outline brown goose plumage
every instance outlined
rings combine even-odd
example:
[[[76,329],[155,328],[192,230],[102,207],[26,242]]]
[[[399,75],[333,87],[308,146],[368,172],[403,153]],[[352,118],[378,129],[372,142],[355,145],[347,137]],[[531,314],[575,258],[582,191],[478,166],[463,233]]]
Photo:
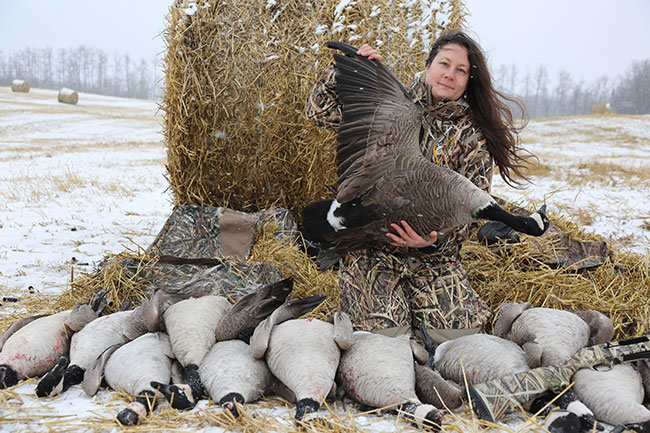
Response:
[[[510,214],[501,209],[491,196],[460,174],[431,162],[423,156],[419,147],[419,135],[425,111],[411,100],[407,90],[382,63],[356,54],[357,48],[338,42],[329,42],[328,47],[342,50],[346,55],[334,54],[337,82],[337,90],[342,106],[342,120],[338,131],[337,164],[338,186],[336,200],[315,203],[302,210],[305,236],[312,241],[335,243],[338,250],[349,250],[376,245],[385,245],[390,223],[406,220],[416,232],[426,235],[433,230],[440,232],[439,237],[452,228],[482,219],[499,220],[519,231],[540,236],[548,226],[544,207],[530,217],[521,217]]]

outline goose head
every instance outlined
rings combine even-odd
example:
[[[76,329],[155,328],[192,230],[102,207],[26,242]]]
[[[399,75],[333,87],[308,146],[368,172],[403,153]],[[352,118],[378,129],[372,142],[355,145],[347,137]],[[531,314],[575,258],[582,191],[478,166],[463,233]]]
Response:
[[[535,236],[539,236],[546,232],[546,231],[550,225],[550,222],[546,214],[546,205],[544,204],[538,211],[530,215],[528,219],[525,224],[526,228],[525,233]]]
[[[16,385],[19,381],[19,377],[16,371],[9,366],[5,364],[0,366],[0,389],[8,388]]]

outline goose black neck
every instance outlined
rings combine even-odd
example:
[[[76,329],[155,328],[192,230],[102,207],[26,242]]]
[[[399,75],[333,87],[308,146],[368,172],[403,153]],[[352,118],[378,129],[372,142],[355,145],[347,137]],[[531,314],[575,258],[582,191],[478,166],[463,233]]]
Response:
[[[504,210],[497,203],[491,203],[491,204],[477,211],[474,216],[479,219],[484,219],[502,222],[517,231],[531,235],[538,235],[537,231],[541,230],[540,229],[536,221],[530,217],[526,217],[514,215]]]

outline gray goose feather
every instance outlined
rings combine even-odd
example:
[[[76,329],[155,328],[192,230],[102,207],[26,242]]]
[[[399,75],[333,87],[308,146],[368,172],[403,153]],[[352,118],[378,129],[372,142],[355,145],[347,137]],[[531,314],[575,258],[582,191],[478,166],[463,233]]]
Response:
[[[643,405],[644,397],[644,389],[641,376],[633,364],[625,363],[608,367],[592,369],[581,369],[574,374],[573,378],[575,382],[574,389],[580,399],[593,413],[595,418],[603,422],[614,425],[650,421],[650,410]]]
[[[346,393],[357,402],[378,408],[400,406],[403,416],[412,424],[419,426],[425,425],[434,430],[438,430],[444,413],[430,404],[423,404],[416,393],[416,376],[412,349],[408,336],[392,337],[361,331],[353,333],[354,341],[350,348],[343,352],[337,372],[337,382],[341,384]]]
[[[460,385],[466,381],[471,385],[530,370],[527,363],[525,354],[521,347],[515,343],[506,339],[487,334],[473,334],[460,337],[442,343],[436,347],[432,366],[446,379],[452,380]]]
[[[502,221],[516,230],[540,236],[548,226],[544,207],[530,217],[515,216],[502,210],[491,196],[460,174],[431,162],[424,157],[419,147],[419,135],[425,110],[411,100],[406,89],[382,63],[355,54],[356,48],[343,43],[329,42],[328,47],[342,50],[347,55],[334,54],[337,77],[337,92],[342,104],[342,120],[338,131],[337,164],[338,186],[336,200],[315,203],[303,209],[303,224],[306,237],[313,241],[335,243],[338,250],[351,250],[364,247],[385,245],[390,223],[406,220],[419,234],[427,234],[435,229],[442,238],[447,230],[482,219],[494,219]]]
[[[252,353],[250,345],[240,340],[229,340],[216,343],[209,351],[199,368],[199,372],[206,390],[213,401],[222,404],[229,402],[221,401],[230,394],[240,395],[243,403],[254,402],[270,389],[275,379],[264,360],[255,358]]]
[[[535,307],[529,303],[506,303],[499,308],[499,316],[494,326],[494,334],[501,337],[506,338],[520,345],[526,353],[529,365],[533,368],[540,366],[557,365],[562,363],[579,350],[589,345],[604,343],[611,339],[613,328],[611,320],[601,313],[594,311],[574,313],[569,311],[549,308]],[[598,322],[601,328],[607,328],[606,333],[584,320],[589,316],[597,316],[599,320],[590,320],[590,322]]]

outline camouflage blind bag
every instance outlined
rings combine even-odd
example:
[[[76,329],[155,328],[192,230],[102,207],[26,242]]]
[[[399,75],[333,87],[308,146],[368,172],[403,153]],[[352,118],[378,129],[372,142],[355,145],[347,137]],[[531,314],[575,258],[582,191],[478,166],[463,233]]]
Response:
[[[122,265],[135,271],[146,281],[147,293],[156,290],[196,297],[209,294],[229,297],[234,301],[262,286],[280,281],[283,277],[278,269],[269,263],[247,262],[259,230],[263,229],[266,223],[274,220],[278,224],[277,237],[287,242],[292,241],[297,231],[295,220],[287,209],[275,208],[254,213],[245,213],[221,207],[203,207],[189,204],[176,207],[153,242],[145,252],[154,259],[142,269],[137,267],[143,265],[132,259],[123,260]]]

